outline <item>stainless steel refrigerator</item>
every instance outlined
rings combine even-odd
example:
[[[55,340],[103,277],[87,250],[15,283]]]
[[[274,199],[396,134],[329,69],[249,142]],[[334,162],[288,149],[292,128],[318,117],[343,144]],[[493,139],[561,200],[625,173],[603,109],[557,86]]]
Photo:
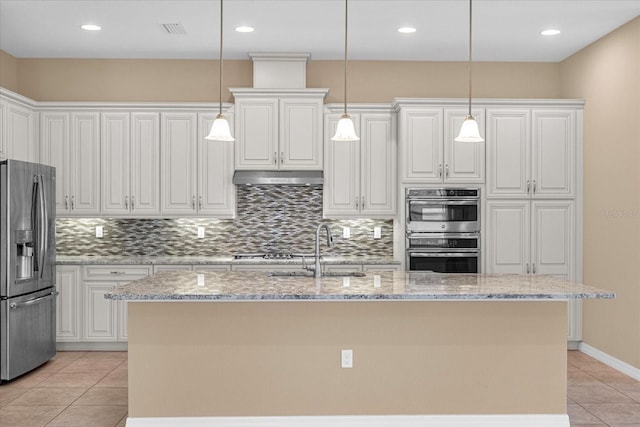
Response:
[[[49,166],[12,160],[0,161],[0,382],[11,380],[43,364],[55,355],[56,312],[55,267],[55,168]]]

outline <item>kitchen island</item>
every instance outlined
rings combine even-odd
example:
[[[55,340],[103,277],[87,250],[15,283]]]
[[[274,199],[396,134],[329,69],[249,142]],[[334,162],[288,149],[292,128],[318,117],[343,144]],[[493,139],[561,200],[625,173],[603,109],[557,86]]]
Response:
[[[241,426],[416,426],[431,425],[570,426],[566,412],[566,372],[567,300],[573,298],[615,298],[610,292],[547,276],[531,275],[458,275],[415,272],[374,273],[361,277],[272,277],[260,272],[163,272],[112,290],[106,298],[129,300],[129,426],[174,425]],[[346,361],[341,350],[352,350],[352,368],[340,367]]]

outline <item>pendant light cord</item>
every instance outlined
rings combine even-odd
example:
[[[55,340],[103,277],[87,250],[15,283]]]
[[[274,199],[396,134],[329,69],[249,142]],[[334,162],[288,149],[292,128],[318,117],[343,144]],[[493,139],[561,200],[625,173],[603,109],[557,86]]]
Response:
[[[347,115],[347,59],[348,37],[348,0],[345,0],[345,27],[344,50],[344,115]]]
[[[220,40],[219,53],[220,51],[219,60],[219,115],[222,115],[222,95],[223,73],[223,0],[220,0]]]
[[[469,53],[468,51],[469,61],[468,67],[469,75],[469,98],[468,115],[470,116],[472,115],[471,111],[472,89],[472,0],[469,0]]]

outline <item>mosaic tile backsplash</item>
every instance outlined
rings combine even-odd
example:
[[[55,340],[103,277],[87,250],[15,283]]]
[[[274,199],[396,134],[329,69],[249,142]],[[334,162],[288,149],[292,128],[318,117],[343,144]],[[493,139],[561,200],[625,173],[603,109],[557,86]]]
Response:
[[[127,256],[223,256],[238,253],[272,252],[295,253],[313,253],[316,226],[322,221],[322,187],[274,186],[240,186],[237,190],[237,219],[191,218],[169,219],[83,218],[58,218],[56,224],[57,254],[69,256],[89,255],[102,256],[116,255]],[[327,248],[324,240],[321,244],[323,254],[334,256],[393,256],[393,220],[355,219],[351,220],[323,220],[330,224],[335,244],[335,248]],[[95,228],[98,224],[104,226],[104,238],[95,238]],[[382,239],[373,239],[373,231],[376,226],[382,227]],[[345,225],[351,228],[351,237],[347,239],[342,238],[342,229]],[[205,228],[205,239],[196,239],[198,226]]]

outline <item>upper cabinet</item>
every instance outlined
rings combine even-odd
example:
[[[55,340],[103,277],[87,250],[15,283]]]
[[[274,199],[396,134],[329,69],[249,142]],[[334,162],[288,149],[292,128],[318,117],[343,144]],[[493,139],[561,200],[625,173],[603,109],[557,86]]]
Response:
[[[575,198],[576,166],[576,120],[575,111],[570,109],[565,110],[527,109],[487,109],[487,144],[488,148],[487,165],[488,172],[487,181],[487,197],[508,198],[514,197],[553,198]]]
[[[16,101],[2,97],[0,100],[0,159],[12,159],[33,162],[39,162],[39,155],[36,135],[37,117],[32,108]]]
[[[290,90],[283,92],[276,92],[268,90],[244,89],[230,89],[234,96],[236,117],[235,132],[236,143],[235,154],[235,168],[249,170],[323,170],[323,151],[322,147],[323,133],[323,100],[327,93],[327,89],[312,89]]]
[[[162,215],[177,215],[194,216],[206,214],[221,217],[233,217],[235,213],[235,189],[231,181],[233,173],[233,142],[210,141],[205,138],[215,117],[213,113],[204,114],[195,112],[170,112],[162,114],[161,136],[162,174]],[[225,117],[233,124],[233,115],[226,113]]]
[[[399,139],[401,178],[402,182],[437,183],[484,183],[485,144],[483,143],[454,142],[467,112],[464,108],[438,108],[434,106],[406,105],[399,103],[399,128],[398,133]],[[480,133],[484,136],[484,109],[474,109],[473,113],[480,127]]]
[[[391,218],[396,216],[396,150],[393,121],[390,113],[351,114],[360,141],[344,142],[330,140],[334,133],[341,114],[329,114],[325,116],[324,218],[360,217],[371,218],[376,217]]]
[[[102,114],[102,213],[112,215],[156,215],[160,213],[160,136],[159,113],[149,112],[111,112]]]
[[[41,162],[56,167],[56,210],[58,216],[94,216],[100,213],[100,114],[96,112],[68,112],[56,110],[57,111],[41,111],[40,116],[40,134]]]

